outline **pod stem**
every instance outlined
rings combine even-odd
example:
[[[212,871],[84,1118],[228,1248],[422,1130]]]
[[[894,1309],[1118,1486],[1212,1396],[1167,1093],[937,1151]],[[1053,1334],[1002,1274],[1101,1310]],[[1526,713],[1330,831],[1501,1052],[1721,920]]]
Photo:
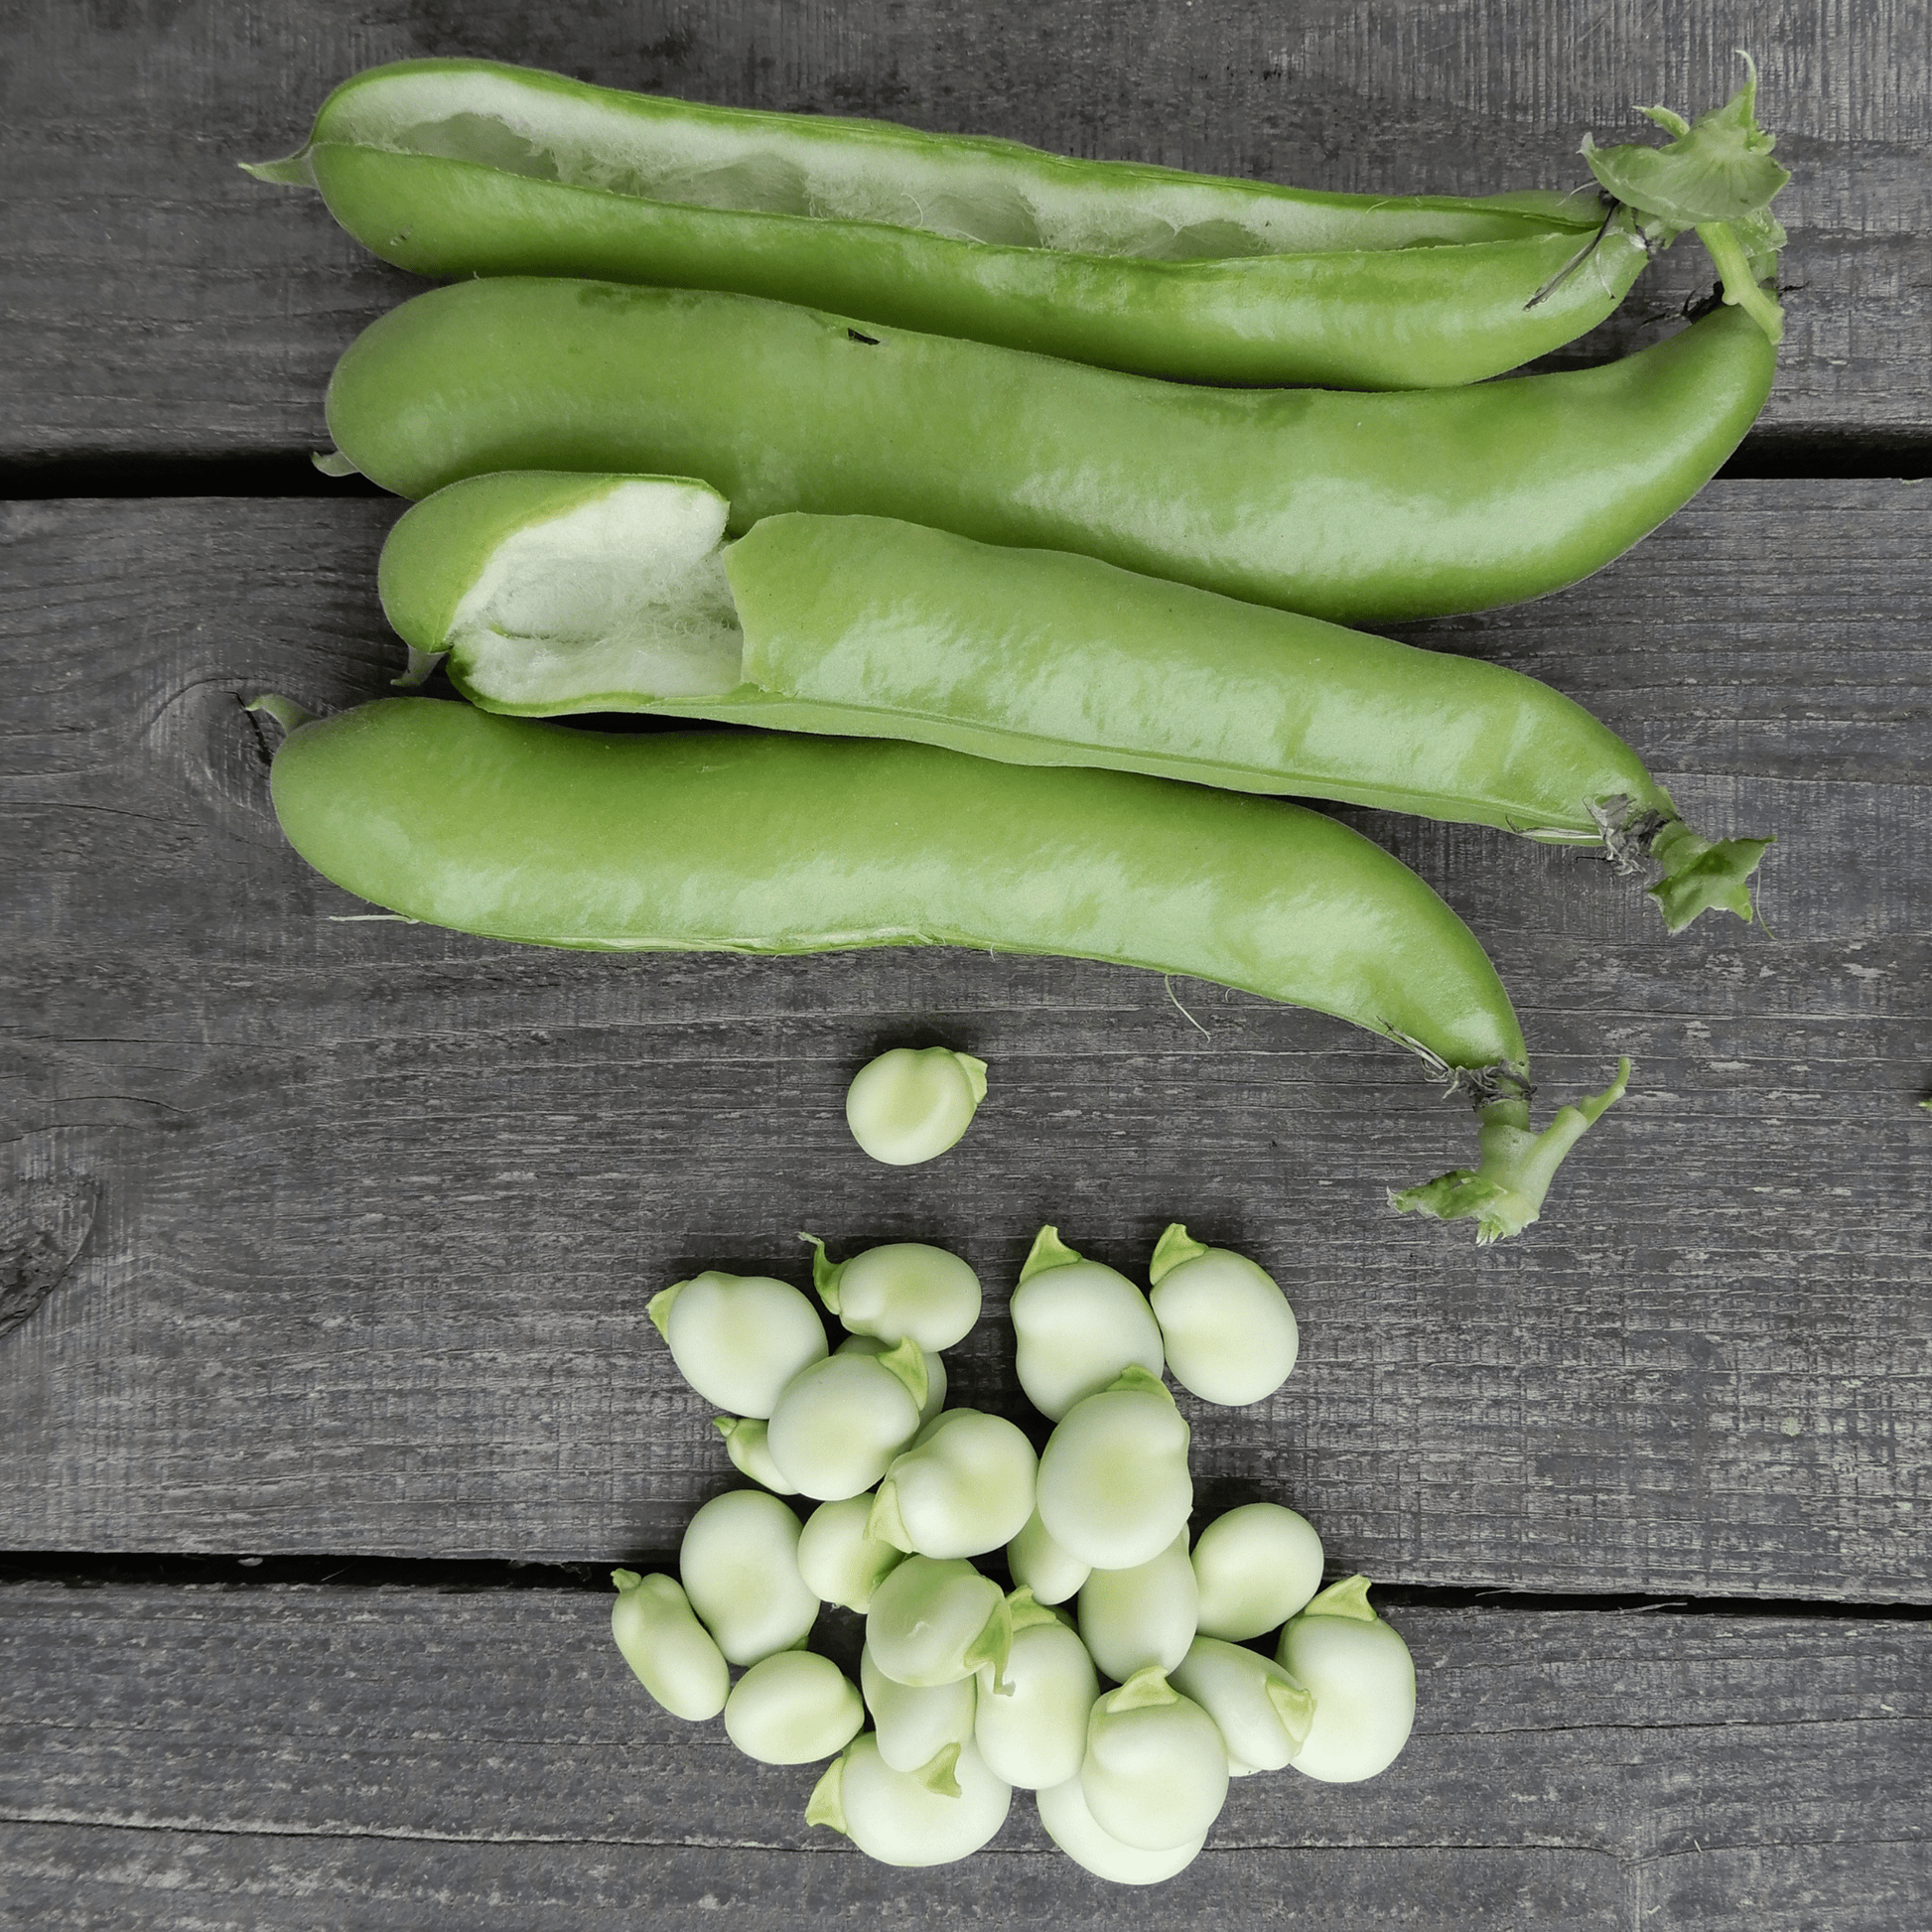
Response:
[[[288,156],[259,163],[241,162],[235,165],[256,180],[273,185],[315,187],[315,178],[310,158],[311,148],[306,144],[303,148]]]
[[[1715,841],[1704,839],[1673,813],[1635,806],[1621,794],[1588,807],[1600,830],[1606,858],[1620,877],[1634,877],[1655,863],[1661,875],[1647,890],[1662,911],[1668,931],[1675,934],[1705,910],[1727,910],[1749,923],[1754,914],[1747,883],[1775,839],[1749,838]]]
[[[1480,1159],[1477,1169],[1452,1171],[1428,1183],[1390,1195],[1397,1212],[1420,1212],[1446,1221],[1475,1217],[1479,1245],[1514,1236],[1538,1219],[1546,1193],[1561,1164],[1590,1126],[1625,1093],[1632,1062],[1621,1057],[1614,1082],[1602,1092],[1560,1108],[1552,1124],[1539,1135],[1530,1129],[1528,1095],[1520,1092],[1478,1103]]]
[[[272,717],[286,735],[290,735],[304,726],[316,721],[319,716],[280,694],[265,693],[248,702],[243,708],[251,713],[260,713]]]

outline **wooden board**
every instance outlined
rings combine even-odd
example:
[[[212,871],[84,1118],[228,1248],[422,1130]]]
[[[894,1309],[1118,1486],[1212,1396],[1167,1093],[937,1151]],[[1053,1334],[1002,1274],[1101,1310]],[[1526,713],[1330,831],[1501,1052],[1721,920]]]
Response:
[[[1148,10],[1096,0],[856,0],[832,9],[751,0],[696,7],[659,1],[536,10],[509,0],[475,0],[459,9],[324,0],[20,0],[7,11],[0,84],[0,297],[9,320],[8,381],[0,389],[0,463],[298,453],[322,441],[321,394],[334,359],[366,322],[423,284],[374,263],[335,228],[315,197],[253,184],[234,165],[296,148],[328,88],[382,60],[463,54],[547,66],[604,82],[746,106],[885,116],[931,129],[999,134],[1077,155],[1138,159],[1354,193],[1481,193],[1584,182],[1578,142],[1646,137],[1633,105],[1658,100],[1692,111],[1721,101],[1740,76],[1734,48],[1757,54],[1764,114],[1797,178],[1778,206],[1794,239],[1784,262],[1792,324],[1764,435],[1815,449],[1863,438],[1863,459],[1922,465],[1932,421],[1932,368],[1923,352],[1932,275],[1932,50],[1921,0],[1864,0],[1855,9],[1795,0],[1713,0],[1687,12],[1658,0],[1402,0],[1365,9],[1352,0],[1211,0]],[[1659,265],[1620,317],[1577,351],[1604,355],[1641,340],[1711,281],[1701,250],[1687,240]]]
[[[1443,890],[1492,949],[1523,1010],[1549,1107],[1635,1054],[1637,1083],[1560,1179],[1546,1223],[1500,1248],[1388,1214],[1382,1192],[1463,1159],[1468,1131],[1394,1051],[1336,1024],[1215,989],[1092,965],[908,952],[769,962],[552,955],[379,921],[289,854],[269,816],[263,740],[237,695],[271,686],[320,707],[378,692],[399,659],[371,597],[373,557],[394,506],[377,500],[12,505],[5,802],[15,866],[3,955],[8,1164],[41,1218],[12,1237],[79,1260],[0,1348],[0,1542],[16,1548],[363,1552],[607,1560],[667,1547],[728,1464],[640,1312],[649,1292],[701,1265],[800,1269],[800,1226],[845,1244],[913,1236],[954,1244],[983,1271],[992,1318],[954,1355],[956,1400],[1015,1407],[1004,1293],[1038,1223],[1131,1270],[1170,1217],[1253,1254],[1282,1279],[1304,1319],[1304,1367],[1260,1410],[1192,1410],[1205,1500],[1282,1495],[1315,1518],[1337,1561],[1409,1583],[1923,1599],[1927,1549],[1926,1116],[1912,1105],[1932,1068],[1926,784],[1927,484],[1720,483],[1634,555],[1563,598],[1419,634],[1550,676],[1641,746],[1688,809],[1719,831],[1780,831],[1763,890],[1770,931],[1711,920],[1667,945],[1652,912],[1602,868],[1489,835],[1356,815]],[[931,1169],[888,1172],[857,1155],[840,1115],[849,1073],[885,1043],[939,1039],[990,1059],[993,1093],[968,1141]]]
[[[801,1821],[816,1767],[760,1767],[735,1753],[718,1723],[687,1726],[652,1707],[608,1642],[608,1595],[597,1591],[134,1587],[74,1591],[40,1583],[0,1588],[0,1926],[28,1928],[477,1928],[600,1929],[619,1917],[658,1928],[894,1922],[1014,1927],[1224,1925],[1592,1932],[1870,1932],[1913,1925],[1932,1884],[1919,1787],[1932,1728],[1932,1629],[1904,1622],[1394,1607],[1420,1677],[1418,1729],[1397,1765],[1366,1785],[1322,1787],[1290,1771],[1238,1781],[1208,1849],[1177,1881],[1146,1891],[1103,1885],[1056,1854],[1023,1793],[989,1851],[936,1871],[895,1871]]]

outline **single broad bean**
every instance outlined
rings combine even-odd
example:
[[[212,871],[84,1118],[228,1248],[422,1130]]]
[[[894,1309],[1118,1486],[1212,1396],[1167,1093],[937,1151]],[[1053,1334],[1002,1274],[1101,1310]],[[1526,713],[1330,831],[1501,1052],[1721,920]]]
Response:
[[[796,1558],[800,1527],[797,1517],[775,1496],[760,1490],[736,1490],[714,1498],[697,1511],[685,1531],[679,1554],[680,1577],[692,1607],[710,1631],[728,1663],[745,1666],[804,1642],[821,1607],[799,1575]]]
[[[1416,1709],[1416,1682],[1412,1658],[1402,1637],[1367,1604],[1368,1579],[1357,1575],[1328,1587],[1284,1627],[1278,1648],[1278,1661],[1308,1688],[1314,1701],[1314,1717],[1308,1736],[1293,1762],[1295,1768],[1319,1781],[1341,1783],[1371,1779],[1395,1760],[1410,1735]]]
[[[1281,1769],[1292,1761],[1308,1738],[1315,1707],[1310,1692],[1282,1665],[1243,1646],[1208,1637],[1196,1637],[1180,1665],[1169,1674],[1174,1688],[1207,1711],[1226,1743],[1231,1776]]]
[[[864,1153],[885,1166],[920,1165],[949,1150],[963,1137],[987,1091],[985,1061],[938,1046],[923,1049],[894,1048],[873,1059],[855,1076],[848,1089],[845,1111],[850,1132]]]
[[[1040,1413],[1057,1424],[1077,1403],[1111,1384],[1130,1366],[1137,1365],[1158,1379],[1166,1365],[1159,1326],[1144,1295],[1130,1280],[1102,1264],[1087,1260],[1060,1240],[1055,1226],[1041,1227],[1024,1264],[1009,1307],[1017,1337],[1017,1371],[1023,1390]]]
[[[858,1689],[831,1660],[808,1651],[784,1651],[765,1658],[751,1667],[733,1689],[723,1711],[726,1731],[740,1751],[760,1762],[782,1766],[813,1761],[838,1754],[863,1727],[865,1711]]]
[[[1015,1634],[1005,1671],[1011,1694],[999,1695],[985,1689],[977,1702],[974,1736],[981,1755],[994,1774],[1016,1787],[1038,1790],[1076,1777],[1085,1753],[1087,1722],[1100,1687],[1091,1656],[1063,1615],[1035,1602],[1024,1586],[1008,1596]]]
[[[767,1428],[767,1447],[779,1469],[798,1490],[816,1500],[839,1500],[875,1486],[894,1457],[918,1432],[921,1406],[928,1392],[923,1356],[916,1343],[907,1340],[877,1355],[842,1350],[809,1367],[785,1386]]]
[[[921,1428],[930,1422],[944,1409],[948,1380],[943,1357],[932,1349],[923,1349],[922,1356],[926,1377],[926,1395],[920,1408],[919,1421]],[[883,1356],[898,1345],[871,1335],[853,1334],[840,1343],[834,1353],[845,1355]]]
[[[1036,1504],[1033,1516],[1007,1547],[1008,1566],[1016,1586],[1028,1587],[1037,1603],[1055,1606],[1074,1596],[1091,1573],[1092,1566],[1074,1557],[1055,1542],[1039,1516]]]
[[[806,1521],[800,1535],[798,1562],[802,1579],[819,1598],[864,1615],[880,1582],[904,1559],[902,1551],[869,1536],[867,1529],[873,1498],[868,1492],[820,1504]]]
[[[1160,1237],[1150,1265],[1151,1307],[1161,1329],[1168,1365],[1179,1384],[1204,1401],[1223,1406],[1241,1406],[1263,1400],[1277,1390],[1293,1370],[1299,1350],[1299,1327],[1293,1311],[1275,1280],[1246,1257],[1191,1240],[1182,1224],[1173,1223]]]
[[[492,936],[585,948],[792,952],[925,941],[1108,959],[1201,977],[1329,1012],[1407,1045],[1475,1101],[1482,1162],[1398,1196],[1399,1207],[1475,1220],[1481,1241],[1513,1233],[1535,1220],[1562,1158],[1624,1085],[1563,1110],[1540,1137],[1529,1129],[1528,1060],[1517,1019],[1488,959],[1455,914],[1401,863],[1332,819],[1288,805],[1117,772],[1011,767],[914,745],[748,733],[603,734],[487,715],[461,704],[394,698],[316,722],[278,697],[255,701],[289,727],[270,775],[276,811],[295,849],[338,885],[411,918]]]
[[[1011,1787],[993,1776],[970,1744],[962,1750],[955,1767],[958,1795],[935,1793],[915,1775],[893,1770],[881,1757],[875,1733],[865,1732],[853,1740],[815,1786],[806,1811],[806,1825],[824,1826],[849,1837],[860,1850],[879,1862],[897,1866],[929,1866],[958,1861],[983,1848],[996,1835],[1011,1805]]]
[[[345,460],[384,487],[419,497],[461,478],[505,471],[560,470],[693,478],[725,494],[739,529],[784,511],[895,516],[996,545],[1075,551],[1142,573],[1341,622],[1400,622],[1517,603],[1570,585],[1611,561],[1685,503],[1723,465],[1764,407],[1777,353],[1749,317],[1724,309],[1617,362],[1465,387],[1359,395],[1310,389],[1225,390],[1173,384],[740,296],[511,276],[429,291],[376,320],[343,355],[329,387],[328,424]]]
[[[1013,1638],[1012,1611],[1000,1587],[964,1560],[937,1560],[912,1555],[881,1580],[867,1614],[866,1646],[878,1669],[900,1684],[918,1687],[944,1685],[968,1678],[984,1667],[993,1692],[1003,1693],[1005,1664]]]
[[[1641,219],[1587,196],[1534,192],[1480,199],[1336,195],[1130,163],[1066,158],[1001,140],[926,132],[884,122],[725,107],[599,87],[553,73],[478,61],[438,59],[371,68],[331,92],[299,154],[245,167],[261,181],[318,188],[337,219],[379,257],[423,275],[579,274],[744,292],[1182,380],[1381,388],[1475,381],[1559,347],[1610,314],[1645,264],[1653,239]]]
[[[1199,1590],[1199,1631],[1206,1636],[1239,1643],[1275,1631],[1305,1606],[1319,1588],[1324,1556],[1318,1534],[1304,1516],[1283,1506],[1264,1502],[1239,1506],[1210,1522],[1196,1539],[1191,1559]]]
[[[1149,1666],[1173,1673],[1187,1655],[1198,1625],[1198,1589],[1189,1557],[1184,1526],[1168,1548],[1145,1563],[1126,1569],[1092,1571],[1078,1595],[1079,1634],[1100,1672],[1122,1684]]]
[[[977,1275],[963,1259],[933,1245],[907,1242],[886,1244],[862,1251],[837,1264],[830,1263],[822,1240],[805,1233],[799,1237],[813,1248],[813,1282],[821,1301],[849,1331],[891,1343],[909,1337],[931,1355],[964,1339],[979,1318],[982,1297]]]
[[[890,1768],[913,1776],[937,1795],[960,1796],[955,1770],[961,1752],[973,1742],[977,1701],[977,1680],[972,1675],[944,1684],[914,1687],[901,1684],[883,1673],[868,1646],[861,1655],[861,1684],[865,1705],[872,1717],[881,1754]]]
[[[1041,1825],[1058,1848],[1086,1870],[1110,1882],[1137,1885],[1160,1883],[1184,1869],[1202,1850],[1205,1835],[1164,1851],[1149,1851],[1123,1843],[1101,1829],[1089,1811],[1081,1778],[1075,1776],[1056,1786],[1037,1790],[1036,1805]]]
[[[1125,1570],[1154,1560],[1184,1532],[1194,1494],[1186,1460],[1191,1432],[1163,1383],[1144,1369],[1133,1365],[1108,1388],[1077,1403],[1055,1427],[1040,1457],[1035,1501],[1042,1523],[1057,1545],[1095,1570]]]
[[[685,1378],[706,1399],[741,1416],[768,1419],[783,1388],[802,1370],[827,1355],[823,1324],[805,1296],[788,1284],[765,1277],[739,1277],[710,1271],[665,1289],[651,1299],[646,1310]]]
[[[612,1610],[613,1635],[620,1651],[649,1695],[669,1714],[693,1723],[715,1717],[724,1707],[731,1688],[726,1660],[713,1636],[699,1623],[684,1589],[675,1579],[659,1574],[644,1576],[622,1569],[612,1572],[618,1594]]]
[[[1034,1512],[1037,1458],[1026,1436],[1009,1420],[962,1407],[939,1414],[923,1427],[911,1447],[894,1460],[880,1483],[867,1534],[909,1552],[940,1559],[974,1557],[1002,1547],[1021,1531]]]
[[[719,1416],[713,1418],[713,1425],[724,1439],[728,1453],[735,1467],[746,1476],[778,1495],[798,1494],[796,1485],[788,1481],[770,1453],[767,1441],[767,1424],[762,1420]]]
[[[1768,841],[1701,839],[1629,746],[1573,701],[1539,681],[1491,662],[1411,646],[1124,570],[1071,552],[994,547],[888,517],[787,514],[767,518],[727,546],[727,503],[706,485],[676,479],[550,474],[478,477],[449,485],[403,514],[384,545],[379,576],[385,607],[419,668],[446,653],[451,681],[481,708],[517,716],[633,710],[805,732],[910,739],[1011,763],[1106,765],[1237,790],[1343,802],[1506,829],[1544,843],[1598,850],[1624,877],[1662,870],[1650,892],[1672,931],[1713,906],[1751,916],[1748,881]],[[980,1062],[897,1048],[859,1077],[905,1090],[911,1115],[935,1096],[960,1109]]]
[[[1173,1690],[1161,1670],[1150,1666],[1095,1702],[1089,1719],[1087,1748],[1080,1775],[1083,1794],[1094,1821],[1111,1837],[1148,1852],[1171,1851],[1204,1837],[1225,1804],[1229,1778],[1228,1754],[1219,1730],[1201,1706]]]

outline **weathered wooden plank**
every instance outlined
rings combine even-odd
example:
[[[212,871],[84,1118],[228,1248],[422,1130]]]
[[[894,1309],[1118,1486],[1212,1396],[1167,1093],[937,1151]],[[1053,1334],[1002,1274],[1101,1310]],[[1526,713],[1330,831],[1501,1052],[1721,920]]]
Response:
[[[451,1594],[420,1589],[114,1587],[83,1592],[16,1584],[0,1602],[0,1925],[55,1927],[594,1927],[621,1913],[659,1926],[872,1922],[1006,1926],[1588,1927],[1614,1932],[1906,1932],[1920,1923],[1931,1880],[1917,1790],[1932,1712],[1932,1631],[1907,1622],[1395,1608],[1419,1665],[1417,1735],[1392,1770],[1360,1787],[1319,1786],[1289,1772],[1237,1782],[1207,1851],[1178,1881],[1147,1893],[1102,1885],[1055,1853],[1023,1793],[994,1847],[964,1863],[921,1874],[877,1866],[801,1818],[815,1768],[763,1768],[736,1755],[717,1723],[685,1726],[652,1708],[610,1647],[604,1595],[543,1589]]]
[[[8,1172],[50,1201],[87,1196],[93,1229],[63,1285],[0,1344],[0,1541],[17,1548],[299,1550],[606,1559],[667,1545],[728,1465],[640,1312],[646,1294],[697,1265],[798,1266],[797,1227],[845,1242],[912,1235],[958,1245],[983,1271],[994,1315],[1038,1222],[1129,1268],[1171,1216],[1253,1252],[1286,1283],[1305,1322],[1304,1367],[1258,1411],[1195,1411],[1197,1467],[1212,1501],[1268,1492],[1298,1499],[1352,1561],[1391,1581],[1922,1598],[1928,1513],[1926,1117],[1911,1105],[1932,1067],[1925,868],[1928,567],[1921,484],[1719,484],[1642,551],[1569,595],[1439,634],[1554,676],[1629,735],[1717,829],[1781,829],[1765,887],[1771,933],[1726,922],[1665,944],[1650,910],[1602,869],[1494,836],[1361,815],[1473,921],[1520,1000],[1549,1097],[1579,1091],[1631,1051],[1637,1084],[1564,1174],[1547,1222],[1499,1249],[1389,1215],[1381,1191],[1463,1159],[1467,1131],[1394,1052],[1327,1021],[1191,983],[1177,989],[1199,1031],[1152,977],[1093,965],[897,952],[785,961],[566,956],[379,922],[289,855],[269,816],[261,745],[236,693],[268,684],[322,707],[378,691],[397,661],[369,590],[389,505],[378,500],[11,505],[4,798],[11,858],[1,966]],[[850,1071],[885,1042],[949,1039],[993,1061],[993,1094],[967,1142],[929,1170],[880,1171],[849,1144],[839,1104]],[[991,1319],[956,1353],[958,1399],[1015,1406],[1009,1334]]]
[[[7,14],[8,58],[0,72],[0,280],[12,377],[0,399],[0,462],[152,453],[226,455],[301,449],[321,439],[321,391],[334,358],[363,324],[421,284],[373,263],[335,229],[315,198],[253,185],[233,165],[294,147],[329,85],[384,59],[463,54],[536,63],[606,82],[734,104],[888,116],[932,129],[999,133],[1069,153],[1139,159],[1352,192],[1482,192],[1583,180],[1578,141],[1633,136],[1633,102],[1714,103],[1735,83],[1739,46],[1759,57],[1765,113],[1797,178],[1779,207],[1794,237],[1786,262],[1792,325],[1766,428],[1783,433],[1904,436],[1932,429],[1932,378],[1923,351],[1932,264],[1932,190],[1921,158],[1932,137],[1932,46],[1924,0],[1715,0],[1688,15],[1657,0],[1406,0],[1365,10],[1349,0],[1219,0],[1148,11],[1091,0],[864,0],[836,8],[796,8],[775,0],[649,0],[550,13],[500,0],[461,8],[316,0],[132,0],[108,7],[21,0]],[[1710,280],[1700,250],[1681,244],[1587,352],[1625,347]]]

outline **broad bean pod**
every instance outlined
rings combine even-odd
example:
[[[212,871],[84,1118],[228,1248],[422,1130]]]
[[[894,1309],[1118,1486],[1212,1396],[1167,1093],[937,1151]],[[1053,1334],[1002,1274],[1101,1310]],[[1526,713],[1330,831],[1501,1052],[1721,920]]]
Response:
[[[724,492],[740,529],[784,511],[895,516],[992,544],[1075,551],[1142,573],[1340,621],[1392,621],[1487,609],[1560,589],[1609,562],[1688,500],[1733,450],[1769,396],[1776,352],[1747,315],[1722,309],[1645,350],[1601,366],[1449,389],[1371,394],[1188,387],[739,296],[509,276],[429,291],[379,318],[344,354],[329,385],[328,422],[344,462],[399,494],[421,496],[463,478],[503,471],[555,470],[687,476]]]
[[[1238,790],[1312,797],[1503,828],[1546,843],[1596,847],[1626,876],[1654,862],[1664,875],[1652,892],[1672,931],[1709,906],[1751,915],[1747,882],[1768,842],[1700,839],[1628,745],[1549,685],[1495,664],[1423,649],[1128,571],[1064,551],[1001,548],[889,517],[777,514],[727,545],[728,504],[705,484],[677,479],[511,473],[459,481],[409,509],[382,550],[378,581],[387,613],[421,670],[442,653],[456,687],[481,708],[524,717],[634,710],[808,732],[907,738],[1013,763],[1107,765]]]
[[[379,257],[426,275],[592,274],[619,280],[732,290],[1185,380],[1381,388],[1471,382],[1566,344],[1612,312],[1645,263],[1649,243],[1636,218],[1587,195],[1523,194],[1482,199],[1331,195],[1127,163],[1075,161],[1000,140],[931,134],[882,122],[726,108],[601,88],[557,75],[481,61],[397,63],[356,75],[330,94],[301,153],[248,170],[264,181],[317,186],[337,219]]]
[[[1516,1233],[1537,1217],[1558,1165],[1623,1085],[1560,1112],[1542,1136],[1530,1132],[1526,1048],[1507,995],[1474,937],[1431,890],[1386,852],[1329,818],[1280,803],[1116,772],[1005,766],[916,745],[751,734],[597,735],[421,699],[386,699],[317,722],[281,698],[255,701],[290,727],[270,774],[275,808],[293,847],[326,876],[368,900],[421,921],[501,938],[582,948],[784,953],[900,943],[940,943],[1110,960],[1191,975],[1330,1013],[1409,1046],[1475,1100],[1483,1161],[1399,1196],[1397,1206],[1476,1220],[1479,1240]],[[814,1493],[789,1462],[776,1421],[767,1442],[787,1476]],[[885,1461],[845,1493],[876,1482]]]

